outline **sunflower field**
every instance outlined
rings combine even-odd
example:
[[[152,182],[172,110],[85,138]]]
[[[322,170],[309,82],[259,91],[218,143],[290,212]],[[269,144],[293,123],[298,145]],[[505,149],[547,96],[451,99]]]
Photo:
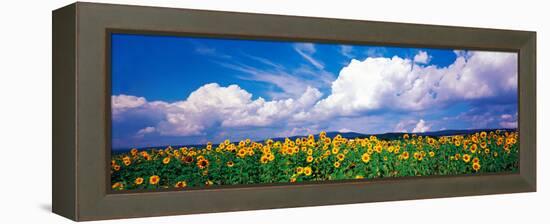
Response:
[[[479,132],[475,134],[434,137],[405,134],[394,140],[383,140],[373,136],[365,138],[346,139],[338,135],[333,138],[328,137],[325,132],[321,132],[318,138],[312,135],[306,137],[279,141],[267,140],[263,142],[255,142],[248,139],[238,142],[225,141],[216,145],[210,143],[200,148],[189,147],[139,150],[134,148],[129,153],[113,154],[111,164],[111,182],[113,190],[158,189],[170,188],[205,187],[216,185],[279,183],[357,179],[368,179],[417,176],[452,175],[498,172],[518,172],[519,161],[518,132],[497,130],[488,132]]]

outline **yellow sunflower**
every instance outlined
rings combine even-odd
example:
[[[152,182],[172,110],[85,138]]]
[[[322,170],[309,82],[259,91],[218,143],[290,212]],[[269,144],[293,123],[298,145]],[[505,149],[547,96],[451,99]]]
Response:
[[[309,167],[305,167],[303,170],[303,171],[306,176],[310,176],[312,173],[312,168],[308,166]]]
[[[500,136],[497,140],[497,145],[499,145],[499,146],[503,144],[504,139],[501,137]]]
[[[422,154],[419,152],[414,152],[413,157],[418,160],[422,160]]]
[[[370,154],[366,153],[362,154],[361,158],[364,163],[368,163],[370,160]]]
[[[367,151],[367,153],[372,154],[374,153],[374,150],[372,148],[368,148]]]
[[[406,160],[409,158],[409,152],[406,151],[402,153],[402,157],[405,161]]]
[[[473,163],[472,166],[473,169],[477,172],[481,167],[479,163]]]
[[[487,133],[484,131],[480,133],[480,137],[484,139],[487,137]]]
[[[337,156],[337,158],[340,162],[341,161],[345,159],[345,155],[341,153],[340,152]]]
[[[185,156],[183,159],[183,162],[187,164],[189,164],[193,162],[194,161],[193,157],[188,155],[189,156]]]
[[[149,181],[149,183],[154,185],[159,183],[160,179],[160,177],[156,175],[152,175],[154,176],[150,176]]]
[[[376,153],[381,153],[382,149],[382,146],[381,145],[377,145],[374,147],[374,151],[378,152]]]
[[[210,162],[206,159],[202,159],[197,161],[197,165],[200,169],[204,169],[208,167],[209,163]]]
[[[234,162],[233,161],[229,161],[225,164],[229,167],[233,167],[234,166]]]
[[[117,182],[112,185],[112,189],[117,190],[122,190],[124,187],[122,183],[121,182]]]
[[[470,152],[473,153],[471,154],[476,153],[477,149],[477,144],[474,144],[470,146]]]
[[[187,186],[187,183],[184,181],[179,181],[173,186],[176,188],[183,188]]]
[[[417,154],[419,155],[417,157],[415,152],[415,157],[418,161],[422,161],[425,156],[426,153],[423,151]]]
[[[469,154],[464,154],[462,158],[465,163],[468,163],[470,161],[471,157]]]
[[[208,179],[205,183],[206,186],[212,186],[214,184],[213,181],[209,180]]]
[[[298,174],[302,174],[304,170],[304,168],[299,166],[300,167],[296,167],[296,173]]]
[[[473,135],[471,138],[472,142],[477,143],[478,143],[479,139],[478,140],[477,136]]]
[[[480,145],[481,148],[486,149],[487,147],[487,142],[483,141],[485,142],[481,142]]]
[[[457,147],[461,145],[461,144],[460,140],[456,139],[455,141],[454,139],[454,145]]]
[[[141,185],[144,181],[145,180],[141,177],[139,177],[135,179],[134,183],[137,185]]]
[[[246,154],[246,150],[242,149],[239,149],[238,153],[236,154],[240,157],[243,158]]]
[[[260,161],[262,164],[267,164],[265,163],[269,162],[269,156],[264,154],[264,155],[261,156]]]

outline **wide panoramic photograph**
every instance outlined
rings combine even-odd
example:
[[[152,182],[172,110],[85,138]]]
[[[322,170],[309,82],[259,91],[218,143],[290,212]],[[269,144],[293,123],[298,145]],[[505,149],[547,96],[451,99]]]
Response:
[[[519,172],[518,111],[518,55],[514,52],[483,51],[458,49],[442,49],[257,40],[126,34],[111,34],[111,155],[110,174],[112,190],[144,190],[200,188],[233,185],[317,182],[361,179],[365,181],[386,178],[463,175]]]

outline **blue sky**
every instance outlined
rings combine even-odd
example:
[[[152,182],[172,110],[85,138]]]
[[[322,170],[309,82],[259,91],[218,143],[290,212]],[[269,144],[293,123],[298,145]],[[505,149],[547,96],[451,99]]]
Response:
[[[255,96],[269,98],[265,91],[278,88],[271,84],[244,80],[238,77],[247,75],[223,65],[224,63],[245,64],[261,69],[270,69],[270,65],[260,62],[258,58],[266,59],[281,65],[288,69],[298,69],[302,66],[314,68],[313,65],[304,64],[304,60],[293,48],[293,42],[285,42],[219,39],[203,38],[189,38],[169,36],[155,36],[120,34],[115,34],[112,38],[112,95],[124,94],[142,96],[150,100],[161,100],[169,102],[180,100],[190,93],[206,83],[215,82],[223,86],[237,83]],[[391,57],[395,55],[410,58],[414,57],[419,50],[424,50],[435,57],[430,63],[442,67],[447,66],[455,60],[456,55],[450,50],[385,47],[361,46],[354,46],[350,54],[363,59],[369,56],[378,56]],[[319,52],[319,60],[326,61],[325,70],[335,76],[343,66],[349,63],[350,58],[341,54],[341,45],[327,44],[316,44],[316,48]]]
[[[418,132],[458,129],[515,127],[517,123],[517,57],[516,53],[467,51],[448,49],[429,49],[311,43],[141,35],[113,34],[112,41],[113,148],[139,147],[160,145],[199,144],[209,141],[236,140],[248,137],[259,140],[267,138],[315,133],[321,131],[352,131],[366,133],[379,133],[399,131]]]

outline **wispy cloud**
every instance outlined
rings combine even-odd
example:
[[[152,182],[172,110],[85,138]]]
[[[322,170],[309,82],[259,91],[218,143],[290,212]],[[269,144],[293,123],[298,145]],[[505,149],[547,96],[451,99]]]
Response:
[[[195,53],[196,53],[200,55],[207,56],[215,58],[224,59],[231,59],[232,57],[231,55],[224,53],[213,47],[207,46],[197,41],[193,40],[188,40],[188,44],[189,42],[194,48]]]
[[[318,69],[323,70],[324,68],[324,64],[320,61],[315,59],[312,55],[316,52],[315,45],[311,43],[299,43],[301,44],[296,44],[294,45],[294,49],[297,53],[314,66]]]
[[[274,85],[282,91],[267,91],[271,98],[277,99],[300,96],[308,86],[312,86],[316,88],[319,88],[327,84],[325,83],[321,83],[319,79],[302,79],[300,76],[291,74],[288,72],[281,69],[260,69],[248,65],[238,64],[233,64],[220,62],[219,64],[224,67],[245,73],[246,74],[237,77],[244,80],[262,82]]]
[[[443,127],[449,129],[457,129],[448,126],[458,125],[462,129],[467,128],[471,129],[494,128],[517,128],[517,107],[514,103],[498,105],[489,103],[487,104],[474,106],[465,111],[463,111],[454,116],[447,116],[437,121],[433,121],[433,123],[438,123],[437,126]]]
[[[293,49],[300,55],[307,58],[306,61],[311,63],[301,63],[286,65],[277,63],[270,59],[248,54],[244,52],[239,53],[246,58],[258,63],[263,66],[251,65],[255,63],[245,63],[240,60],[233,60],[230,62],[223,60],[216,61],[216,63],[224,67],[244,73],[236,77],[243,80],[263,82],[274,86],[276,89],[265,90],[267,94],[274,99],[279,99],[299,96],[309,86],[319,89],[327,90],[335,79],[335,75],[325,70],[322,63],[308,56],[316,52],[315,45],[307,43],[304,44],[297,44],[293,45]]]
[[[303,79],[310,80],[315,79],[322,83],[326,84],[326,87],[330,87],[330,86],[335,79],[336,78],[334,74],[325,70],[318,70],[306,65],[303,65],[299,67],[292,70],[291,73],[299,76],[305,78]],[[316,87],[323,88],[323,86],[322,86],[318,86]]]
[[[219,58],[228,59],[232,58],[232,56],[223,53],[214,48],[206,47],[202,46],[198,46],[195,48],[195,52],[201,55],[202,55]]]
[[[383,55],[387,53],[387,49],[383,47],[370,47],[363,53],[368,57],[380,57],[385,56]]]
[[[253,60],[263,64],[271,67],[275,69],[282,70],[285,68],[283,65],[276,63],[271,60],[261,57],[251,55],[243,53],[244,56],[249,58]]]
[[[353,53],[353,47],[348,45],[343,45],[341,46],[340,47],[340,53],[344,56],[350,59],[353,58],[355,58],[355,55]]]

